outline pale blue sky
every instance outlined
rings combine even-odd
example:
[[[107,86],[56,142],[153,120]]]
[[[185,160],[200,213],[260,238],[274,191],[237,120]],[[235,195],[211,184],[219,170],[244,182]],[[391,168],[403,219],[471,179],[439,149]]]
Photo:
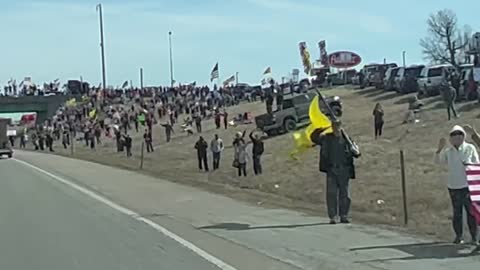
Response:
[[[326,39],[328,51],[351,50],[360,54],[365,62],[382,62],[385,57],[390,61],[401,62],[401,51],[407,50],[407,64],[423,62],[418,40],[426,34],[425,22],[429,14],[439,9],[450,8],[458,14],[460,25],[468,24],[476,31],[480,31],[480,2],[472,0],[457,1],[435,0],[405,0],[401,1],[367,0],[363,1],[353,0],[334,1],[330,0],[209,0],[195,1],[139,0],[135,1],[119,0],[103,1],[108,84],[116,86],[128,79],[138,85],[138,69],[143,66],[146,85],[169,85],[168,31],[173,31],[175,80],[184,83],[195,81],[201,84],[209,84],[209,73],[218,60],[222,80],[239,71],[240,82],[259,83],[264,69],[268,66],[272,67],[274,77],[279,78],[287,74],[293,68],[302,68],[298,48],[298,41],[306,41],[313,59],[319,56],[318,41]],[[60,78],[64,81],[81,77],[97,86],[101,80],[98,17],[95,7],[98,1],[48,0],[0,0],[0,84],[4,84],[12,77],[19,81],[26,76],[31,76],[34,82],[39,83]]]

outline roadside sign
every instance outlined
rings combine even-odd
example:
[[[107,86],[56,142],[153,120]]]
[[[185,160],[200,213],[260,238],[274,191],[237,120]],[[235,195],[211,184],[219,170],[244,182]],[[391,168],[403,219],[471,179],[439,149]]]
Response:
[[[362,60],[360,56],[357,54],[353,52],[347,51],[340,51],[332,53],[328,56],[328,61],[330,66],[336,68],[351,68],[356,66],[360,64]]]

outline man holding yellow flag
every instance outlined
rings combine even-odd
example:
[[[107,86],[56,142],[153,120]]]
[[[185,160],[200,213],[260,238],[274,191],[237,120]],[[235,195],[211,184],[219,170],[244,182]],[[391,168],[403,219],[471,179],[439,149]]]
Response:
[[[341,127],[341,122],[333,117],[333,113],[326,103],[325,105],[329,110],[333,119],[331,120],[320,110],[319,101],[320,92],[311,102],[309,113],[311,123],[307,128],[304,133],[298,133],[294,134],[295,141],[297,146],[297,152],[317,144],[321,147],[320,154],[320,161],[319,170],[327,174],[326,193],[326,198],[328,214],[330,220],[330,224],[336,224],[336,217],[340,216],[340,223],[349,223],[348,217],[351,201],[349,194],[349,180],[355,178],[354,158],[360,157],[360,152],[358,147],[349,137]]]

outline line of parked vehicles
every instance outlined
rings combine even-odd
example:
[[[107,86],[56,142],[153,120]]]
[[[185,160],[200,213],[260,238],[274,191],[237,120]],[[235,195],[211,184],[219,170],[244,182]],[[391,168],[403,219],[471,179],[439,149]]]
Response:
[[[478,98],[478,81],[474,80],[473,72],[474,64],[465,64],[461,65],[457,68],[451,65],[435,65],[429,66],[423,65],[399,66],[394,63],[387,64],[377,64],[365,65],[361,71],[356,74],[351,83],[358,85],[362,88],[369,86],[374,86],[378,89],[384,89],[387,91],[395,91],[401,94],[405,94],[414,92],[418,92],[420,96],[425,97],[434,96],[440,94],[440,88],[443,80],[448,78],[451,74],[456,74],[459,84],[458,95],[458,99],[474,100]]]

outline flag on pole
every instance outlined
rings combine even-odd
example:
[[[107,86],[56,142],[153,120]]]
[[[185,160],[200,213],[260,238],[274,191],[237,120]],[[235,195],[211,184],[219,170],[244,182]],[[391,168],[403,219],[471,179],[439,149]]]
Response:
[[[468,165],[466,168],[466,172],[468,184],[468,187],[470,192],[470,196],[472,203],[472,213],[474,216],[477,222],[477,224],[480,224],[480,165]]]
[[[312,65],[310,61],[310,54],[307,48],[307,46],[306,42],[300,42],[299,45],[300,52],[305,73],[308,75],[309,75],[312,68]]]
[[[121,88],[126,88],[128,85],[128,80],[123,83]]]
[[[235,75],[232,75],[232,76],[225,80],[223,83],[224,86],[228,85],[233,82],[235,81]]]
[[[218,62],[217,62],[213,69],[211,73],[211,81],[215,80],[213,79],[218,79],[219,75]]]
[[[266,75],[266,74],[270,74],[272,72],[271,67],[267,67],[263,74]]]

